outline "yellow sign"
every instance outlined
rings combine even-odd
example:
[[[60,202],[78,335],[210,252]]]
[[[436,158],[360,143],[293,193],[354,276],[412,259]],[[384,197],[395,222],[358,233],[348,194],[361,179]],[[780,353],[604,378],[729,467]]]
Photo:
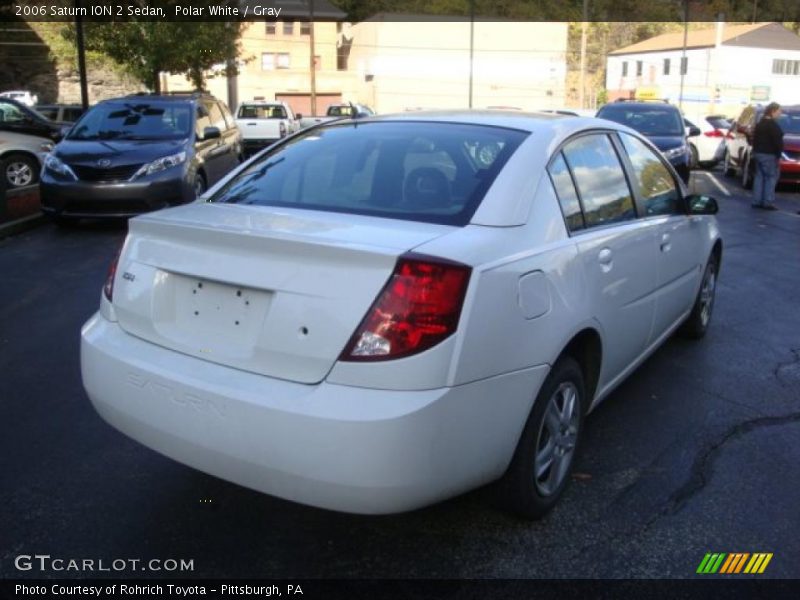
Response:
[[[661,98],[660,91],[658,87],[642,87],[636,89],[635,94],[635,99],[640,100],[656,100]]]

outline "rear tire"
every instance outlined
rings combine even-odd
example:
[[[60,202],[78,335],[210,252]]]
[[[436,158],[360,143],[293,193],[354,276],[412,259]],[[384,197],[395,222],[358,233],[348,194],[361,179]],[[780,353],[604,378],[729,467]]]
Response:
[[[508,469],[497,485],[498,503],[506,510],[527,519],[539,519],[554,507],[569,482],[582,435],[584,414],[586,409],[585,388],[582,370],[573,358],[566,356],[558,360],[547,377],[537,396]]]
[[[743,161],[742,167],[741,182],[743,189],[749,190],[753,188],[754,180],[754,164],[752,163],[750,155],[748,154]]]
[[[698,340],[704,337],[707,331],[713,312],[719,263],[716,254],[712,253],[706,265],[701,286],[690,314],[679,330],[680,335],[688,339]]]
[[[733,177],[735,173],[735,169],[732,165],[730,161],[730,153],[726,150],[725,152],[723,166],[724,175],[728,177]]]

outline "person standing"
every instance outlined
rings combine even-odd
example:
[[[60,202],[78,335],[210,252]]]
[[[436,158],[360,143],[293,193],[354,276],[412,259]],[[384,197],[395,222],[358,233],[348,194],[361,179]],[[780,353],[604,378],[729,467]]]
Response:
[[[783,149],[783,131],[777,121],[781,114],[781,108],[778,103],[772,102],[767,106],[763,115],[755,127],[753,138],[753,157],[756,166],[753,190],[753,207],[768,210],[777,210],[774,204],[775,196],[775,189],[779,174],[779,162]]]

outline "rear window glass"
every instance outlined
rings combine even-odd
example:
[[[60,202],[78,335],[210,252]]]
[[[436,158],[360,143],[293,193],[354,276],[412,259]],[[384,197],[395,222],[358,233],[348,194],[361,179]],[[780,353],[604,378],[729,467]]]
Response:
[[[653,105],[654,106],[634,106],[619,103],[604,106],[598,113],[597,117],[613,121],[630,127],[646,136],[684,136],[683,120],[678,110],[674,107]]]
[[[355,121],[312,130],[281,145],[237,175],[210,200],[216,202],[311,209],[456,225],[468,223],[499,171],[527,134],[516,130],[477,125],[423,122],[360,122]]]
[[[285,109],[281,106],[255,105],[243,105],[239,107],[238,118],[248,119],[285,119],[287,116]]]

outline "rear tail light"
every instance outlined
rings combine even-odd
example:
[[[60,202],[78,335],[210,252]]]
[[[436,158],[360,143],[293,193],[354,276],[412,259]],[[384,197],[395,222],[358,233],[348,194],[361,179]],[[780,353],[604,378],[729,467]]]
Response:
[[[344,361],[373,361],[393,359],[411,355],[427,350],[447,338],[456,331],[472,268],[461,264],[409,253],[398,260],[393,273],[345,348],[340,357]]]
[[[279,124],[279,129],[280,137],[284,137],[286,134],[286,126],[285,124],[282,120]]]
[[[110,303],[113,299],[114,282],[116,274],[118,262],[122,251],[123,245],[121,245],[117,251],[115,256],[110,265],[105,283],[103,289],[104,295]]]
[[[722,130],[718,129],[715,129],[704,132],[704,135],[708,137],[723,137],[726,135],[725,134]]]

